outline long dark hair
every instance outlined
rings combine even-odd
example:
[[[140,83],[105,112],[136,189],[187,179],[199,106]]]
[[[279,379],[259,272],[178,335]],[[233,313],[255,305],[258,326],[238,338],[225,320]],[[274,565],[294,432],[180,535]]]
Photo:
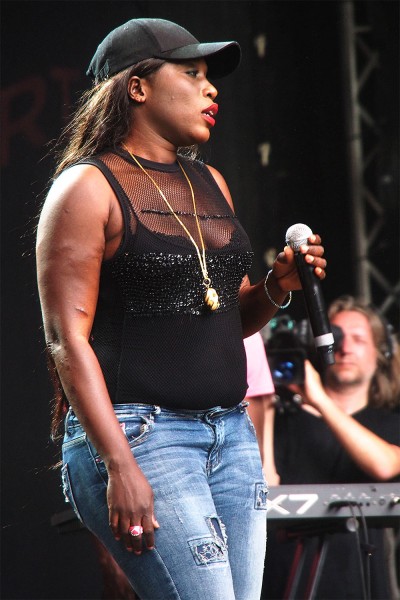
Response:
[[[58,176],[64,169],[78,161],[82,158],[95,155],[107,148],[115,149],[123,143],[131,129],[134,116],[133,102],[127,91],[129,79],[134,76],[150,78],[166,61],[152,58],[140,62],[95,85],[90,89],[84,92],[78,102],[78,106],[69,123],[63,131],[56,145],[56,154],[57,164],[54,177]]]
[[[99,83],[83,93],[78,102],[77,107],[69,123],[62,132],[54,150],[56,157],[56,167],[53,178],[57,177],[64,169],[76,163],[83,158],[97,154],[107,148],[115,149],[123,143],[131,129],[134,116],[134,102],[127,93],[129,79],[133,76],[143,77],[149,77],[160,69],[165,61],[158,59],[149,59],[140,62],[126,69],[107,80]],[[53,440],[60,439],[60,427],[69,405],[61,383],[51,351],[47,348],[47,366],[53,386],[53,396],[51,419],[51,433]]]

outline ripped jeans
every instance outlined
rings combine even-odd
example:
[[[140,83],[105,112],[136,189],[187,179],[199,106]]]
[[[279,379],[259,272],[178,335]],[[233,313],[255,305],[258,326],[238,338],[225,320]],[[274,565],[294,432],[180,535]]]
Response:
[[[122,543],[115,540],[109,527],[106,497],[107,472],[103,462],[72,411],[68,412],[63,447],[63,466],[62,471],[64,492],[79,518],[105,545],[124,571],[141,600],[260,600],[266,541],[266,509],[267,487],[263,476],[260,457],[254,428],[247,414],[245,402],[229,409],[217,407],[204,411],[174,411],[155,406],[138,404],[115,405],[115,411],[138,463],[153,489],[155,501],[155,515],[161,527],[155,531],[155,549],[136,555],[127,551]]]

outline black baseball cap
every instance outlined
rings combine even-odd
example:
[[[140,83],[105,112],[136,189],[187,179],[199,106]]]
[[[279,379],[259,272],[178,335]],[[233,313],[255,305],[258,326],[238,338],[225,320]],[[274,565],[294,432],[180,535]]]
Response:
[[[145,59],[154,58],[164,59],[168,61],[177,61],[204,58],[208,66],[208,78],[220,78],[234,71],[241,61],[241,50],[239,44],[235,41],[231,41],[208,43],[201,43],[184,28],[168,20],[148,18],[140,18],[131,20],[111,31],[99,45],[91,61],[86,74],[92,77],[96,82],[100,82],[132,65]]]

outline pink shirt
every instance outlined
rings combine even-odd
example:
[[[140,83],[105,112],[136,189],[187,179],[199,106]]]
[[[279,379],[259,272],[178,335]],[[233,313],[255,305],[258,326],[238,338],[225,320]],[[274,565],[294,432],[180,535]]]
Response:
[[[253,397],[262,395],[273,394],[275,390],[273,384],[267,359],[263,340],[261,335],[258,331],[257,333],[244,339],[244,343],[247,357],[247,373],[248,389],[245,397]]]

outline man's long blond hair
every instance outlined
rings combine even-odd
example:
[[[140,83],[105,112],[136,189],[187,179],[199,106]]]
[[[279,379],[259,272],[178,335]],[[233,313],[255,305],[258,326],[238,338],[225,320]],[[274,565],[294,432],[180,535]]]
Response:
[[[378,311],[373,307],[361,299],[357,299],[351,296],[346,295],[338,298],[330,305],[328,312],[329,319],[332,319],[337,314],[344,311],[354,311],[363,314],[368,320],[370,324],[375,347],[377,351],[377,367],[369,388],[369,405],[375,407],[394,408],[400,406],[400,354],[398,341],[391,331],[389,326],[383,317],[379,315]]]

